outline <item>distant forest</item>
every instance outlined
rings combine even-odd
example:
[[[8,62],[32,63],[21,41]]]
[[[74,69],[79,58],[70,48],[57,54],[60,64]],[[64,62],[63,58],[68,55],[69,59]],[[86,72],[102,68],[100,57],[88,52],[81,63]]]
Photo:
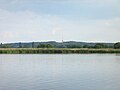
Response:
[[[16,43],[8,43],[2,44],[1,42],[0,47],[1,48],[97,48],[95,49],[104,48],[111,48],[120,49],[120,42],[114,43],[94,43],[80,42],[71,41],[65,42],[60,42],[51,41],[47,42],[37,42],[23,43],[22,42]]]

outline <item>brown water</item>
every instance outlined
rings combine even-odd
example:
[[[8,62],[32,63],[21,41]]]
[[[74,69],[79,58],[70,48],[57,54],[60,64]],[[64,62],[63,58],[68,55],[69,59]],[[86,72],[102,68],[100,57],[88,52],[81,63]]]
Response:
[[[3,54],[5,55],[0,55],[0,90],[120,90],[120,55],[110,54],[68,54],[64,55],[50,54],[43,54],[31,55],[33,54],[27,55],[7,55]]]

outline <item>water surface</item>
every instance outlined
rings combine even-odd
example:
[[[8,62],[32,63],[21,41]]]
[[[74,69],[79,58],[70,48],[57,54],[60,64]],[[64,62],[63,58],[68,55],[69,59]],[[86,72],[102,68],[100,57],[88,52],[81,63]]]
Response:
[[[120,90],[120,55],[110,54],[68,54],[64,55],[54,54],[43,54],[31,55],[33,54],[27,55],[8,55],[2,54],[4,55],[0,55],[0,90]]]

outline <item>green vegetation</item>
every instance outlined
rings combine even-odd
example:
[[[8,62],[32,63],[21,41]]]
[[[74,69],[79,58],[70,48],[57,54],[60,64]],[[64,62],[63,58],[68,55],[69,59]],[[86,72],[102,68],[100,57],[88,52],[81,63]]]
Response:
[[[19,48],[22,48],[22,43],[20,41],[19,46]]]
[[[90,46],[86,45],[84,45],[83,48],[90,48]]]
[[[82,46],[78,45],[67,45],[66,48],[82,48]]]
[[[116,43],[114,45],[115,50],[116,49],[120,49],[120,42]]]
[[[36,47],[39,48],[55,48],[50,44],[40,44]]]
[[[108,46],[101,43],[98,43],[93,47],[98,49],[99,48],[108,48]]]
[[[2,42],[0,45],[0,48],[2,48]]]
[[[78,53],[78,54],[81,53],[81,54],[84,53],[82,54],[87,53],[85,54],[90,53],[120,53],[120,49],[88,49],[80,48],[82,49],[78,48],[74,48],[76,49],[71,48],[67,49],[69,48],[60,48],[62,49],[58,48],[1,48],[0,50],[0,54],[63,54]]]
[[[64,53],[62,54],[78,53],[120,53],[120,42],[113,44],[112,44],[113,46],[110,45],[105,43],[96,43],[95,45],[95,43],[91,45],[91,44],[84,45],[72,43],[71,44],[69,43],[64,43],[64,44],[59,43],[55,44],[53,41],[51,44],[47,43],[41,43],[43,44],[39,43],[37,44],[34,42],[28,44],[22,43],[21,42],[19,43],[13,44],[16,45],[16,48],[10,48],[14,45],[10,44],[2,44],[1,42],[0,47],[0,54],[45,54],[43,53],[48,54],[60,54]],[[57,45],[59,46],[56,46]]]
[[[114,43],[94,43],[80,42],[71,41],[63,42],[59,42],[51,41],[49,42],[30,42],[26,43],[28,42],[24,43],[26,42],[22,43],[23,42],[16,43],[12,43],[2,44],[1,42],[0,47],[1,48],[9,48],[7,47],[12,48],[92,48],[96,49],[107,48],[116,48],[116,50],[119,46],[117,42],[116,44]]]
[[[32,48],[35,48],[35,44],[36,43],[32,42]]]
[[[1,42],[0,47],[1,48],[10,48],[10,46],[5,44],[2,44]]]

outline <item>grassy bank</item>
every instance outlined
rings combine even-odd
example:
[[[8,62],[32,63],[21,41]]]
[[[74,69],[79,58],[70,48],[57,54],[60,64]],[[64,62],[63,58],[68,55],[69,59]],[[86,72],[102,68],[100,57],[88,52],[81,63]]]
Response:
[[[74,49],[62,48],[0,48],[0,54],[63,54],[61,53],[65,54],[78,53],[82,53],[80,54],[84,53],[82,54],[87,53],[120,53],[120,49],[88,49],[78,48]]]

